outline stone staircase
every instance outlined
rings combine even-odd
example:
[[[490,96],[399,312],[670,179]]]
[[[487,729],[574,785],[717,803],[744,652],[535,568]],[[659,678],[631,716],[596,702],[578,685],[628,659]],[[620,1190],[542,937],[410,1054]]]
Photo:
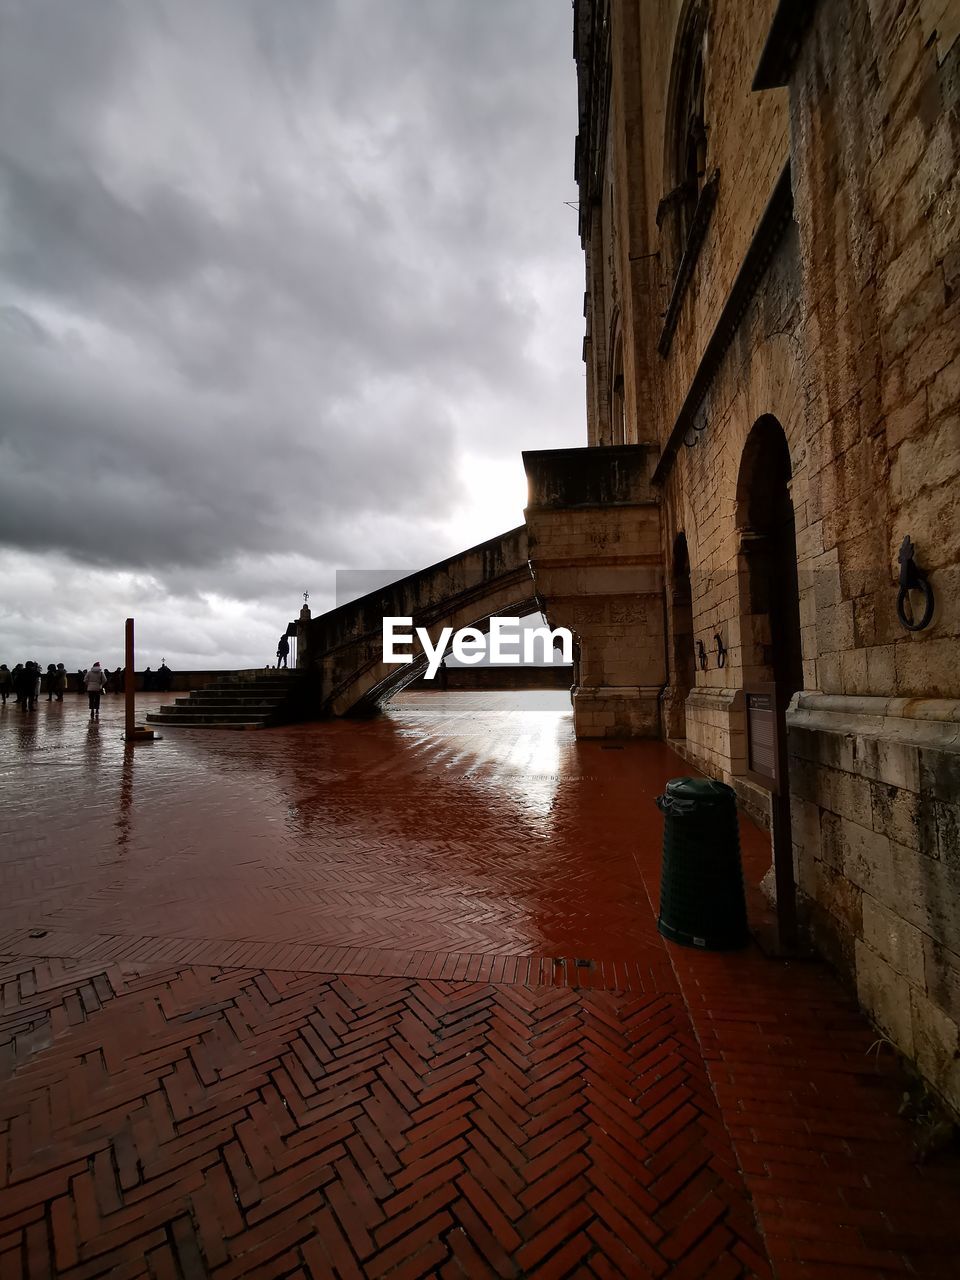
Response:
[[[223,729],[255,729],[288,723],[305,718],[306,672],[269,669],[238,672],[235,676],[219,678],[216,682],[190,692],[189,696],[176,698],[174,702],[146,715],[147,723],[172,727],[193,727]]]

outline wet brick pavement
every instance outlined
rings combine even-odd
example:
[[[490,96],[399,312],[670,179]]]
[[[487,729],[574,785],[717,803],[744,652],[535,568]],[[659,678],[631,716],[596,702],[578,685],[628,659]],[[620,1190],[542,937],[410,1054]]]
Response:
[[[960,1177],[951,1154],[917,1163],[914,1128],[896,1116],[902,1081],[888,1053],[822,965],[773,962],[756,951],[713,956],[665,946],[655,929],[660,823],[652,798],[684,765],[660,743],[575,743],[564,695],[406,695],[381,719],[238,734],[169,729],[156,745],[123,746],[120,699],[106,699],[101,724],[90,726],[81,699],[0,712],[0,1277],[133,1277],[520,1276],[847,1277],[956,1274]],[[744,825],[745,866],[754,882],[770,857],[765,837]]]

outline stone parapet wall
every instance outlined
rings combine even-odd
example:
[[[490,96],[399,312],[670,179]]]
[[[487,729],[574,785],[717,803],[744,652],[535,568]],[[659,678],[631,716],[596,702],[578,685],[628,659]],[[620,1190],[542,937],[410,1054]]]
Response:
[[[687,746],[695,758],[701,762],[706,772],[728,781],[732,775],[742,772],[745,762],[745,730],[743,693],[738,689],[714,689],[697,687],[686,699],[685,710]]]
[[[577,736],[583,738],[610,737],[658,737],[660,732],[659,703],[660,687],[654,686],[645,688],[606,685],[602,687],[577,686],[573,692],[574,719]]]
[[[860,1001],[898,1050],[913,1059],[936,1091],[960,1115],[960,701],[825,697],[805,693],[791,713],[789,735],[793,830],[800,893],[808,923],[818,944],[855,983]]]

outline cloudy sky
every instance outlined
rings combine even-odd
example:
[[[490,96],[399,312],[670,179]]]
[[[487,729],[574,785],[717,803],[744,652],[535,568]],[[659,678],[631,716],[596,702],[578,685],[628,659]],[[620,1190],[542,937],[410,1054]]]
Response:
[[[420,567],[521,522],[525,490],[519,450],[583,443],[582,266],[572,202],[576,99],[570,0],[59,0],[0,0],[0,660],[119,661],[124,617],[138,618],[139,664],[210,668],[264,663],[307,588],[316,609],[332,606],[337,568]]]

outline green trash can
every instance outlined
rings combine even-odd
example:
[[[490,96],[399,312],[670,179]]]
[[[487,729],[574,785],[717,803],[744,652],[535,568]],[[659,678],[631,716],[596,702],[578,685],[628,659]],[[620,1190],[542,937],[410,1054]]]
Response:
[[[708,950],[740,949],[749,942],[743,882],[735,792],[725,784],[706,778],[682,778],[671,779],[655,802],[665,816],[660,904],[658,927],[661,934],[676,943]]]

